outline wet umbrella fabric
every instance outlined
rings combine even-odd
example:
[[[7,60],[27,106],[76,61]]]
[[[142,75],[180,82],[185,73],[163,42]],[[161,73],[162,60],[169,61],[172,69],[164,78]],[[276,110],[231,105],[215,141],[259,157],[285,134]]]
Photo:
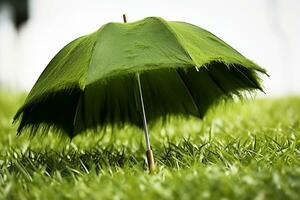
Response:
[[[241,91],[261,89],[259,73],[266,73],[265,70],[246,58],[223,41],[211,33],[197,26],[183,22],[175,22],[156,17],[150,17],[133,23],[107,23],[95,32],[77,39],[65,46],[51,61],[41,75],[30,92],[24,104],[16,114],[14,120],[20,122],[18,132],[28,129],[33,134],[39,131],[47,132],[51,128],[58,132],[66,134],[72,137],[87,130],[96,130],[101,127],[129,124],[143,127],[143,121],[139,91],[139,85],[137,80],[139,77],[147,120],[151,121],[171,115],[195,116],[202,118],[210,106],[222,99],[226,99],[234,95],[239,95]]]

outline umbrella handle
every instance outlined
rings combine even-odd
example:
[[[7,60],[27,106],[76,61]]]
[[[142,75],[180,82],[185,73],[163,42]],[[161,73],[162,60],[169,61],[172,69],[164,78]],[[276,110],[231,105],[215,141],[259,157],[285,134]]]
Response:
[[[152,174],[155,170],[155,167],[153,153],[151,149],[146,151],[147,161],[150,174],[151,172]]]

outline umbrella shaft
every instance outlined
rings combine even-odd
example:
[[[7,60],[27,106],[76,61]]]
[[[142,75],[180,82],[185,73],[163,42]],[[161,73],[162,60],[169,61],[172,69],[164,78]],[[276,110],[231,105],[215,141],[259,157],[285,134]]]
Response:
[[[150,142],[148,129],[146,117],[144,105],[143,98],[142,90],[140,80],[140,76],[138,72],[137,74],[137,79],[138,83],[139,93],[141,104],[142,111],[143,117],[144,132],[145,136],[146,146],[147,150],[151,150],[151,147]]]

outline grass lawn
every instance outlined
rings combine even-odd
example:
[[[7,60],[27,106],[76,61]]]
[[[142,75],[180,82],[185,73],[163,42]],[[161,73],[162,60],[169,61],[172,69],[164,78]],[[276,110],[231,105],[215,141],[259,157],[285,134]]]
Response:
[[[16,127],[11,125],[13,114],[23,101],[23,95],[0,92],[0,199],[154,199],[296,199],[300,199],[300,98],[294,97],[275,99],[252,100],[235,103],[227,103],[226,107],[219,107],[210,112],[204,120],[188,119],[189,120],[174,119],[164,127],[158,124],[152,126],[150,131],[153,148],[157,166],[157,172],[151,175],[147,173],[143,132],[131,127],[127,127],[121,130],[108,131],[105,135],[88,133],[84,135],[76,137],[72,140],[53,134],[46,136],[40,134],[33,138],[26,135],[16,137]]]

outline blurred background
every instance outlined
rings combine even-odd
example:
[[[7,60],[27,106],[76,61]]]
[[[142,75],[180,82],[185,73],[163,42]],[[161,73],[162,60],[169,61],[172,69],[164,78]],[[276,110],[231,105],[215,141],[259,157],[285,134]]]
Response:
[[[122,22],[122,14],[126,12],[129,22],[141,19],[150,16],[159,16],[169,20],[189,22],[206,29],[218,36],[247,57],[268,70],[271,78],[263,77],[266,94],[261,96],[300,95],[300,69],[298,62],[300,51],[300,0],[209,0],[174,0],[170,1],[154,0],[149,1],[129,0],[125,1],[107,0],[0,0],[0,89],[19,91],[29,91],[40,74],[54,55],[64,46],[72,40],[80,36],[95,31],[103,24],[113,21]]]

